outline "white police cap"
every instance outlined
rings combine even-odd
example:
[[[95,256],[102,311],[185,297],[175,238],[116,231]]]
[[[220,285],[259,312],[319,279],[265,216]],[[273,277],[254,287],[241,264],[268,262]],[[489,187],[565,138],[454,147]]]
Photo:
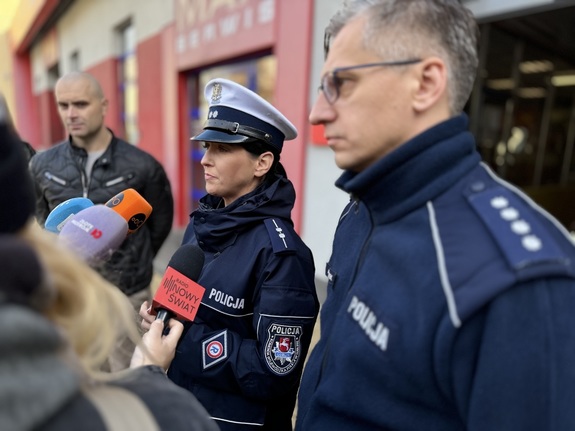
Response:
[[[280,152],[284,141],[294,139],[297,135],[297,131],[293,124],[279,111],[264,99],[252,91],[233,81],[218,78],[208,82],[204,91],[204,96],[209,103],[208,117],[204,124],[202,132],[190,139],[196,141],[215,142],[237,144],[259,140],[270,145]]]

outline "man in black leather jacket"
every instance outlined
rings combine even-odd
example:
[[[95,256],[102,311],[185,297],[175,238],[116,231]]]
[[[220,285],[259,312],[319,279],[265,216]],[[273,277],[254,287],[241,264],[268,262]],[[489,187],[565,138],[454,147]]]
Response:
[[[153,274],[153,259],[171,230],[173,219],[173,198],[169,181],[161,164],[146,152],[116,137],[104,124],[104,118],[109,106],[100,85],[94,77],[84,72],[72,72],[61,77],[56,84],[55,95],[60,116],[69,135],[68,140],[35,155],[30,161],[30,169],[36,188],[36,217],[42,226],[48,215],[59,204],[73,197],[86,197],[96,204],[104,203],[118,193],[129,188],[135,189],[149,202],[153,209],[151,216],[137,232],[128,236],[121,246],[100,270],[101,274],[120,288],[130,299],[136,309],[151,296],[149,287]],[[120,359],[110,358],[111,370],[127,368],[134,345],[125,347],[118,352]]]

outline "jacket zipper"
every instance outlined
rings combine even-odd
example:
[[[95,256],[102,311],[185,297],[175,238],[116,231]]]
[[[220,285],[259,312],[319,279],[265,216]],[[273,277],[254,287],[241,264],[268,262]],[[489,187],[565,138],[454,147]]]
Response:
[[[134,174],[130,174],[126,176],[121,176],[107,182],[105,184],[106,187],[109,187],[116,184],[123,182],[134,177]]]
[[[66,184],[66,181],[54,175],[49,172],[45,172],[44,176],[49,180],[57,183],[63,186],[67,185]]]
[[[81,178],[82,184],[83,196],[84,198],[88,198],[89,182],[87,178],[84,170],[81,170]]]
[[[371,231],[365,241],[361,251],[359,257],[355,270],[354,274],[350,281],[349,287],[346,293],[346,297],[353,285],[358,272],[358,269],[361,265],[364,259],[367,252],[368,245],[370,241],[373,234],[373,227],[372,227]],[[326,362],[329,356],[330,347],[332,343],[333,335],[333,331],[326,343],[326,346],[323,353],[321,365],[315,387],[317,389],[322,376],[326,367]],[[359,211],[359,199],[352,196],[352,198],[354,201],[354,212],[356,215]],[[328,270],[328,279],[329,277],[333,278],[333,274]],[[371,219],[371,213],[368,211]],[[371,220],[372,226],[373,226],[373,220]]]

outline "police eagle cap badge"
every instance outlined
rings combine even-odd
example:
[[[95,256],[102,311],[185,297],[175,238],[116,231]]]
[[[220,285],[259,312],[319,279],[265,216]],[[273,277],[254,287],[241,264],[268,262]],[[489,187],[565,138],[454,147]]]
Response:
[[[212,90],[211,101],[211,102],[215,104],[220,102],[222,95],[222,86],[219,82],[214,83]]]

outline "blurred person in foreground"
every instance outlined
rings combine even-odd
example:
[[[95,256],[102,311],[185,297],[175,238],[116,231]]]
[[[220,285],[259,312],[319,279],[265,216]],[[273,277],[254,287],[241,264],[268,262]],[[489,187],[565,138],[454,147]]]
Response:
[[[297,131],[285,116],[260,96],[235,82],[224,79],[214,79],[206,85],[204,93],[209,105],[209,112],[202,132],[191,139],[203,143],[205,150],[201,163],[204,169],[207,193],[200,201],[199,208],[193,211],[182,243],[198,245],[205,252],[205,261],[198,283],[206,289],[194,322],[185,322],[185,330],[167,374],[170,379],[193,393],[223,430],[291,430],[294,407],[303,365],[308,351],[319,307],[315,286],[315,271],[312,253],[294,229],[291,213],[295,200],[295,191],[280,161],[280,154],[285,140],[295,139]],[[144,303],[140,312],[145,328],[152,319]]]
[[[71,72],[61,77],[55,85],[55,96],[60,116],[69,135],[67,140],[32,157],[30,168],[36,188],[36,214],[38,222],[43,225],[51,211],[59,204],[74,197],[87,197],[95,204],[103,204],[120,192],[132,188],[139,192],[153,208],[152,214],[138,231],[128,236],[121,246],[103,266],[97,268],[101,274],[126,294],[137,312],[142,302],[151,298],[150,284],[153,276],[153,260],[171,230],[173,219],[173,200],[170,184],[162,165],[148,153],[116,137],[104,123],[109,104],[98,81],[90,74],[82,72]],[[111,355],[109,365],[113,372],[128,367],[134,346],[127,338]]]
[[[424,430],[428,431],[563,430],[574,428],[575,370],[575,248],[565,229],[517,188],[497,177],[480,159],[463,108],[472,90],[477,64],[478,27],[471,13],[456,0],[350,0],[331,20],[326,33],[328,51],[322,73],[320,92],[310,114],[311,123],[325,125],[325,135],[338,167],[345,171],[335,184],[352,198],[341,214],[326,271],[329,281],[327,298],[321,310],[321,338],[310,355],[300,389],[296,430]]]
[[[3,112],[3,118],[5,118],[6,125],[14,136],[20,141],[24,151],[27,160],[28,162],[35,153],[36,155],[36,151],[34,148],[29,142],[22,140],[15,126],[11,115],[8,106],[6,99],[4,95],[0,93],[0,111]]]
[[[129,302],[120,291],[65,248],[34,221],[34,190],[28,174],[24,153],[16,136],[11,133],[4,118],[0,113],[0,274],[0,403],[0,429],[14,431],[41,430],[72,430],[101,431],[115,429],[130,431],[157,430],[195,430],[216,431],[217,427],[197,400],[189,393],[169,381],[164,371],[173,357],[175,347],[183,328],[179,322],[171,320],[169,336],[162,336],[162,325],[156,325],[144,336],[144,345],[138,348],[132,362],[134,369],[111,374],[98,371],[121,333],[128,332],[135,342],[139,342],[139,334]]]

